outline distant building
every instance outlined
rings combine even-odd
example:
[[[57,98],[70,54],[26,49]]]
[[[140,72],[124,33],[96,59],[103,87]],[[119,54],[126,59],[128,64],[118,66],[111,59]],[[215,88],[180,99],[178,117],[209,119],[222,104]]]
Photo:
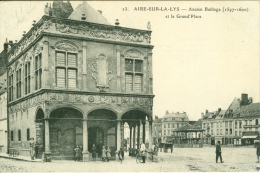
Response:
[[[203,134],[203,138],[204,144],[209,144],[214,145],[218,141],[224,145],[253,145],[256,139],[258,140],[260,129],[259,130],[260,124],[259,122],[260,118],[260,103],[253,103],[253,100],[250,96],[248,99],[248,94],[241,94],[241,99],[235,98],[227,109],[228,110],[221,110],[220,108],[216,111],[212,112],[208,112],[207,109],[205,113],[206,114],[202,113],[202,127],[205,131]]]

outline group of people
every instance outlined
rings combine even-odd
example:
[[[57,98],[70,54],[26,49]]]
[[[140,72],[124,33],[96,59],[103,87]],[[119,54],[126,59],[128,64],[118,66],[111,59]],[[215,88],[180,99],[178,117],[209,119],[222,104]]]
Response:
[[[103,145],[101,150],[96,147],[94,143],[91,150],[92,156],[92,160],[95,161],[96,161],[97,154],[98,154],[98,158],[101,158],[103,162],[104,161],[109,162],[109,161],[111,157],[111,150],[109,146],[106,146],[106,147]]]

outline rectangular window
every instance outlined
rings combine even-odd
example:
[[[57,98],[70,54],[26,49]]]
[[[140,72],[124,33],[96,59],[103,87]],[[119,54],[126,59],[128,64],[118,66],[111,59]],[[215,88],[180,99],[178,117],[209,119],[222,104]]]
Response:
[[[25,85],[24,83],[25,94],[31,93],[30,92],[30,62],[27,62],[25,65],[25,70],[24,68],[25,72]]]
[[[18,130],[18,141],[21,141],[21,130]]]
[[[217,129],[217,135],[219,135],[219,129]]]
[[[237,136],[237,131],[235,131],[235,136]]]
[[[239,128],[242,128],[242,121],[239,121]]]
[[[222,122],[220,122],[220,127],[222,127]]]
[[[168,135],[170,135],[170,130],[168,130]]]
[[[213,123],[211,123],[211,128],[213,128]]]
[[[9,81],[8,87],[8,91],[9,89],[8,93],[8,97],[9,101],[13,101],[13,74],[11,74],[8,78],[8,83]]]
[[[173,122],[172,127],[173,129],[175,126]]]
[[[220,129],[220,135],[222,135],[222,129]]]
[[[255,125],[258,125],[258,119],[255,119]]]
[[[164,135],[166,135],[166,130],[164,130]]]
[[[228,122],[226,121],[225,123],[225,127],[228,127]]]
[[[166,128],[166,124],[164,124],[164,128]]]
[[[177,128],[179,128],[179,123],[177,123]]]
[[[142,90],[142,86],[143,70],[143,61],[141,60],[125,59],[125,75],[126,91],[130,91],[141,92]]]
[[[74,54],[63,52],[56,52],[56,86],[59,87],[76,88],[77,86],[77,58],[76,54]]]
[[[13,141],[14,137],[13,132],[12,130],[10,136],[11,134],[11,141]]]
[[[235,129],[237,129],[237,121],[235,121]]]
[[[170,128],[170,124],[168,124],[168,128]]]
[[[28,127],[27,132],[27,141],[31,140],[30,139],[30,129]]]
[[[230,129],[230,135],[232,135],[232,129]]]
[[[21,96],[21,68],[17,70],[16,73],[16,90],[17,92],[16,91],[17,97],[18,98],[22,97]]]
[[[35,59],[35,90],[37,90],[41,88],[42,87],[41,84],[42,86],[41,80],[42,82],[42,55],[40,54],[36,56]]]

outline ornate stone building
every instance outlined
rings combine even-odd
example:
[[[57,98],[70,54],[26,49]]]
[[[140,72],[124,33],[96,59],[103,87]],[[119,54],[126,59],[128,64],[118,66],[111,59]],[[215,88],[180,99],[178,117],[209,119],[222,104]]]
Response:
[[[140,131],[140,124],[149,124],[149,148],[152,149],[152,124],[153,88],[152,57],[151,32],[149,23],[147,30],[143,30],[121,27],[118,20],[112,25],[102,16],[102,12],[97,12],[84,1],[66,18],[57,17],[59,12],[58,7],[52,8],[46,4],[45,14],[39,21],[34,23],[30,31],[25,34],[21,40],[8,50],[8,70],[7,74],[8,82],[8,132],[9,148],[19,149],[21,155],[29,155],[29,146],[28,141],[30,137],[34,137],[39,155],[44,152],[54,158],[71,159],[74,155],[73,149],[77,145],[83,146],[83,160],[88,162],[90,149],[93,144],[110,146],[112,150],[112,155],[115,156],[115,151],[120,149],[123,139],[123,123],[128,122],[130,129],[130,138],[133,138],[131,131]],[[145,132],[141,136],[145,140]],[[70,8],[68,4],[63,6]],[[139,134],[137,140],[141,138]]]

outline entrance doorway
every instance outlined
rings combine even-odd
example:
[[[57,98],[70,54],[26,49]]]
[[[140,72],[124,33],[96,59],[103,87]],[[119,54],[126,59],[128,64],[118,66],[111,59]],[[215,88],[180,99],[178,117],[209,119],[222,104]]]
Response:
[[[98,144],[104,145],[105,141],[104,140],[104,130],[102,128],[98,127],[92,127],[88,128],[88,148],[91,152],[91,149],[94,143],[97,147]]]

